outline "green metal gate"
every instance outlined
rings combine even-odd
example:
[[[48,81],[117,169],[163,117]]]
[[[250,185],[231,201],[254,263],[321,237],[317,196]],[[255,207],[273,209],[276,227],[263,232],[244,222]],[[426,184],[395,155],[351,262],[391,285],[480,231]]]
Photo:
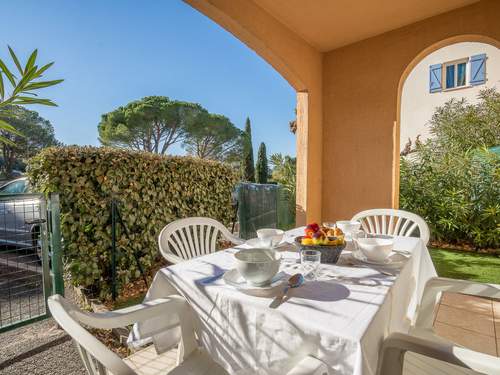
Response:
[[[256,237],[256,230],[260,228],[273,228],[288,229],[294,225],[294,219],[290,214],[290,204],[286,195],[281,185],[269,184],[241,183],[236,186],[236,195],[238,203],[238,212],[239,236],[244,239],[247,239]]]
[[[59,207],[59,198],[57,194],[51,194],[48,199],[41,194],[0,194],[0,332],[6,331],[48,317],[48,311],[46,302],[49,295],[56,293],[63,294],[64,290],[61,259],[61,247]]]

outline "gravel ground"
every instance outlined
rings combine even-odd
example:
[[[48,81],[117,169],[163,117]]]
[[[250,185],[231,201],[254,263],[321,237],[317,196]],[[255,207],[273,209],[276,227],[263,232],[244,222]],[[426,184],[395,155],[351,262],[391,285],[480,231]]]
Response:
[[[54,320],[50,318],[1,334],[0,335],[0,375],[87,375],[73,342],[67,334],[62,330],[56,327]],[[71,294],[71,290],[69,287],[66,292],[66,297],[70,299],[75,299]]]
[[[0,341],[2,347],[0,351],[0,374],[11,375],[60,375],[84,375],[86,374],[79,356],[73,343],[69,336],[55,326],[55,322],[51,319],[47,319],[0,335]]]

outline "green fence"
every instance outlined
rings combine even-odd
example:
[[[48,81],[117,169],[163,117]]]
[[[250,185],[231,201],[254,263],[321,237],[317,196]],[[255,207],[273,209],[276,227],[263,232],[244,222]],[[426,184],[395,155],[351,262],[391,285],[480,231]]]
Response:
[[[239,183],[236,188],[236,195],[238,203],[238,212],[239,234],[241,238],[247,239],[256,237],[256,230],[260,228],[273,228],[288,229],[294,225],[295,218],[290,211],[291,206],[287,195],[281,185],[269,184]]]

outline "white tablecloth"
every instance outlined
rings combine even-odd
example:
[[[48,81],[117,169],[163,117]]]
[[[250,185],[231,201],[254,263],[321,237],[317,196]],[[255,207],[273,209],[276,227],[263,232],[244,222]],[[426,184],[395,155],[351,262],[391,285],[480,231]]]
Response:
[[[400,269],[382,269],[396,274],[391,276],[379,272],[382,268],[351,267],[350,263],[351,253],[345,250],[337,266],[322,264],[316,281],[307,282],[302,286],[289,292],[290,299],[274,310],[268,307],[279,290],[268,296],[247,295],[225,284],[222,279],[206,285],[203,280],[232,268],[235,249],[226,250],[161,269],[157,274],[146,296],[146,301],[176,293],[183,295],[196,311],[198,317],[197,326],[200,342],[215,360],[232,374],[284,374],[306,355],[311,354],[327,363],[331,368],[330,374],[375,374],[380,346],[384,338],[391,332],[408,330],[426,281],[436,275],[435,270],[427,249],[421,240],[416,238],[396,238],[395,250],[409,251],[411,255]],[[134,327],[134,340],[140,340],[152,336],[158,350],[168,349],[178,338],[178,332],[174,329],[166,330],[163,319],[156,319]],[[285,247],[283,251],[283,270],[290,274],[301,272],[297,252]],[[286,233],[290,238],[302,232],[297,229]]]

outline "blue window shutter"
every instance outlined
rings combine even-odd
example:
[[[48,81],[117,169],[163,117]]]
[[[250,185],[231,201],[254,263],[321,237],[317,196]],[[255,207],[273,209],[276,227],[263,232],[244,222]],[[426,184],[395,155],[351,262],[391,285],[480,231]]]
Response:
[[[429,91],[432,93],[435,92],[438,92],[442,90],[442,65],[440,64],[430,65]]]
[[[487,58],[486,54],[481,54],[479,55],[475,55],[470,58],[470,85],[478,85],[486,83],[486,58]]]

